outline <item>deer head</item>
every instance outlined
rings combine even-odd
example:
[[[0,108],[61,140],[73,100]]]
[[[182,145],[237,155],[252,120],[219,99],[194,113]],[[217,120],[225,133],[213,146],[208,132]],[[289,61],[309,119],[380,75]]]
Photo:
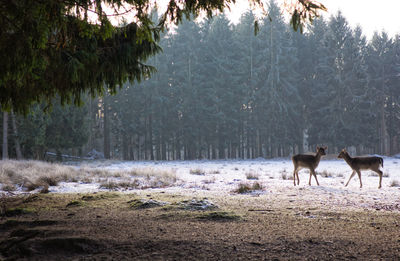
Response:
[[[341,149],[343,150],[339,153],[338,158],[344,158],[346,154],[347,155],[348,154],[346,150],[347,149]]]
[[[325,152],[327,149],[327,147],[321,147],[317,146],[316,149],[317,154],[320,154],[322,157],[322,155],[326,155],[326,152]]]

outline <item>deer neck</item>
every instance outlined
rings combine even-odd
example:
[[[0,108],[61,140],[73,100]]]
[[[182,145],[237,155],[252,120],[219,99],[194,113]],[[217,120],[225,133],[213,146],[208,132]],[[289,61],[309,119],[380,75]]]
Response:
[[[352,166],[352,162],[353,158],[351,158],[351,157],[348,153],[344,153],[343,155],[343,159],[351,166]]]
[[[316,157],[316,165],[318,165],[322,156],[318,151],[315,157]]]

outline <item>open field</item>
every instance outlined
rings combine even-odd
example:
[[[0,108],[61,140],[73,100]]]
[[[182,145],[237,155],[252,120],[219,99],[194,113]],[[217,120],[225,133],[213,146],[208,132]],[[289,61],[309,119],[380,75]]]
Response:
[[[374,260],[378,259],[395,260],[400,259],[400,190],[396,183],[400,178],[397,159],[385,158],[383,188],[378,190],[378,177],[367,171],[363,173],[363,189],[359,188],[358,177],[354,178],[346,189],[343,184],[352,172],[343,161],[331,160],[322,161],[317,169],[320,186],[315,186],[315,180],[308,187],[308,171],[300,171],[300,186],[293,186],[291,161],[286,160],[159,162],[111,162],[73,166],[51,165],[42,166],[42,171],[34,172],[35,167],[20,177],[18,173],[22,171],[18,166],[10,175],[10,166],[16,166],[15,161],[7,168],[2,162],[0,175],[2,186],[6,184],[15,188],[2,193],[0,209],[0,260],[112,260],[261,260],[265,259],[288,260],[298,259],[315,260],[350,259]],[[34,184],[32,192],[28,192],[25,183]],[[59,169],[65,167],[72,171],[65,172]]]

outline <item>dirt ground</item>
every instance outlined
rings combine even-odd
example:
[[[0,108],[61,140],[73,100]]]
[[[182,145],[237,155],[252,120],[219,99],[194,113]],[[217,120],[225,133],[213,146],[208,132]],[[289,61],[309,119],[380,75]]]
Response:
[[[398,210],[370,207],[339,206],[305,199],[308,195],[287,195],[283,197],[240,195],[235,194],[223,196],[214,195],[210,193],[192,195],[188,193],[179,194],[162,191],[140,191],[136,193],[49,194],[22,195],[11,197],[2,197],[0,203],[0,260],[254,260],[345,260],[349,259],[370,260],[400,260],[400,214]],[[194,197],[202,201],[204,196],[211,202],[218,206],[207,210],[196,210],[183,207],[182,202],[190,202]],[[162,205],[140,205],[150,199]]]

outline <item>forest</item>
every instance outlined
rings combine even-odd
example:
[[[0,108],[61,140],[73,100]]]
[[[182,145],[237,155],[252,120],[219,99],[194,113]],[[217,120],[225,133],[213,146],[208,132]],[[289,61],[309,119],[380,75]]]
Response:
[[[285,20],[278,6],[272,1],[269,7],[269,15],[259,24],[258,33],[254,32],[254,14],[250,11],[243,14],[239,23],[234,24],[223,14],[210,19],[191,21],[187,20],[174,29],[164,33],[158,43],[163,51],[149,59],[148,64],[154,66],[158,72],[138,83],[127,81],[117,92],[111,91],[94,98],[87,92],[82,106],[62,105],[60,99],[55,99],[51,108],[47,108],[46,104],[34,104],[26,116],[4,111],[0,117],[2,125],[0,132],[3,138],[2,157],[42,159],[47,151],[84,157],[92,148],[103,152],[106,159],[141,160],[242,159],[284,157],[300,152],[314,151],[316,145],[327,145],[331,154],[345,147],[354,147],[357,154],[370,154],[393,155],[400,151],[400,36],[390,37],[383,31],[377,32],[368,40],[360,27],[352,28],[340,12],[328,18],[317,18],[303,33],[295,32]]]

